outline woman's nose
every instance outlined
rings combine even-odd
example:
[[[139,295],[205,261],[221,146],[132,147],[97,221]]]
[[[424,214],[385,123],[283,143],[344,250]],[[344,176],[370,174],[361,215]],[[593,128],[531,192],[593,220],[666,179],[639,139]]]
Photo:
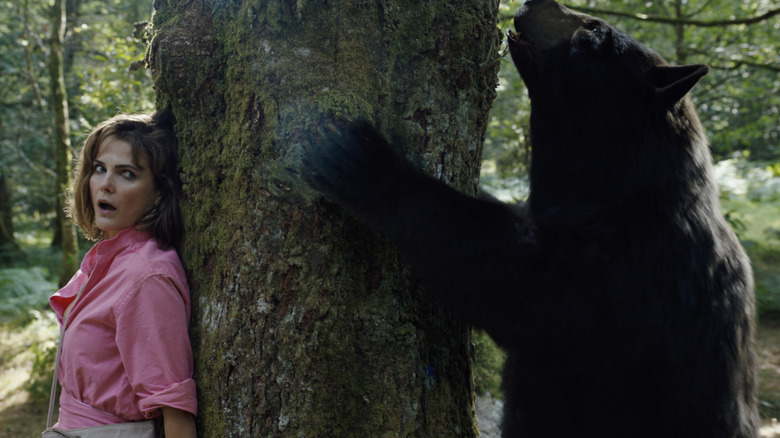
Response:
[[[113,177],[111,177],[110,173],[106,172],[107,173],[93,175],[93,177],[97,177],[97,186],[99,191],[104,192],[112,193],[114,189],[114,184]]]

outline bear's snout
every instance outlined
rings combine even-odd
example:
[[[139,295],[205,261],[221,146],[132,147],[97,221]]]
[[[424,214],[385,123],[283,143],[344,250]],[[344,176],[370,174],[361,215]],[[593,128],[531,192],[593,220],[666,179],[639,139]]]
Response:
[[[522,40],[531,44],[537,52],[543,52],[569,43],[573,34],[588,20],[592,20],[592,17],[574,12],[553,0],[530,0],[518,9],[514,19],[516,32],[520,35]]]

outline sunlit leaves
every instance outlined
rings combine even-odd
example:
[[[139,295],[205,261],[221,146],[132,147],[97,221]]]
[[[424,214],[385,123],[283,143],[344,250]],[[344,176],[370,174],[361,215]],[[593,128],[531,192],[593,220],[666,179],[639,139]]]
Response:
[[[75,43],[73,63],[71,92],[74,96],[71,102],[78,117],[76,131],[83,134],[103,120],[120,112],[132,113],[153,110],[153,92],[148,71],[142,68],[134,71],[130,68],[134,62],[142,61],[146,47],[144,41],[139,41],[133,37],[134,22],[151,18],[139,10],[136,2],[123,0],[95,1],[82,4],[77,26],[73,26],[72,39]]]
[[[50,139],[54,119],[49,108],[49,82],[47,69],[48,39],[51,2],[47,0],[32,0],[12,1],[0,0],[0,137],[0,164],[7,176],[15,205],[27,213],[52,211],[54,203],[53,155]],[[152,110],[154,95],[148,71],[142,68],[130,72],[130,65],[143,59],[146,45],[133,37],[134,23],[150,19],[151,2],[138,2],[134,0],[83,0],[72,4],[78,4],[78,11],[69,10],[65,54],[65,77],[70,109],[72,144],[78,149],[87,131],[100,121],[119,112],[138,112]]]

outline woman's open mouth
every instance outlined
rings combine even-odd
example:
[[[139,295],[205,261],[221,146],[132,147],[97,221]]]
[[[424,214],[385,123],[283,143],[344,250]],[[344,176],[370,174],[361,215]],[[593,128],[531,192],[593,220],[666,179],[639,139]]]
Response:
[[[510,44],[517,46],[522,46],[526,48],[530,48],[530,42],[522,38],[521,32],[517,31],[513,31],[512,29],[508,29],[506,33],[507,39]]]
[[[106,213],[112,212],[116,210],[116,207],[109,203],[105,201],[98,201],[97,205],[100,211]]]

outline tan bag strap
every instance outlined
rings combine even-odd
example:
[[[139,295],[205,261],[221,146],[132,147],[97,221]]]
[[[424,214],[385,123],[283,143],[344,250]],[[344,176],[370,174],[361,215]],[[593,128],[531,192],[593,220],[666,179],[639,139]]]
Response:
[[[66,309],[63,315],[63,322],[56,354],[54,372],[52,382],[46,427],[47,430],[51,429],[52,425],[53,414],[57,392],[58,372],[60,362],[62,346],[66,327],[72,308],[78,300],[87,284],[89,277],[87,279],[80,289],[74,300]]]

